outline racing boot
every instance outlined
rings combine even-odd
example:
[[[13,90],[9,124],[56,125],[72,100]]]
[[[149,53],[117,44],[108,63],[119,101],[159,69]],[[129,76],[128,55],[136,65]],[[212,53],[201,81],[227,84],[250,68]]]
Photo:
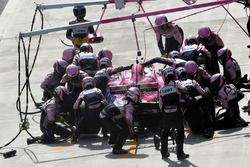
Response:
[[[183,160],[187,158],[189,158],[189,154],[182,153],[182,154],[177,155],[177,159],[179,160]]]

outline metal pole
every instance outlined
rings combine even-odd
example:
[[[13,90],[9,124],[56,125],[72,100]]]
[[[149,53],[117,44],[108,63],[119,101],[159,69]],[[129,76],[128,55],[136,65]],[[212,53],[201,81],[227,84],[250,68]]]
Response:
[[[123,21],[132,19],[132,17],[136,18],[140,18],[144,17],[157,15],[162,14],[178,12],[182,11],[195,9],[207,7],[212,6],[223,5],[232,3],[238,1],[236,0],[223,0],[217,1],[217,0],[215,1],[204,3],[188,6],[185,6],[179,7],[168,9],[157,11],[150,12],[139,14],[137,14],[133,16],[126,16],[113,18],[102,20],[101,19],[102,24],[106,24],[107,23]]]
[[[81,23],[70,25],[63,26],[52,28],[40,30],[38,30],[27,32],[20,33],[20,37],[29,37],[43,34],[47,34],[53,32],[65,30],[77,28],[85,26],[88,26],[101,24],[101,21],[90,21],[92,22],[87,22]]]
[[[76,2],[60,3],[55,3],[39,4],[38,3],[37,8],[42,10],[51,9],[56,9],[60,8],[69,7],[81,5],[85,6],[98,5],[102,5],[110,3],[110,1],[108,0],[97,0],[97,1],[81,2]]]
[[[222,6],[224,9],[230,16],[235,22],[243,31],[249,38],[249,34],[248,33],[240,24],[230,12],[226,9],[224,5]]]
[[[78,28],[78,27],[94,25],[111,23],[116,22],[124,21],[129,20],[133,18],[139,18],[157,15],[160,14],[172,13],[177,12],[188,10],[195,9],[212,6],[221,5],[232,3],[238,1],[236,0],[223,0],[219,1],[216,1],[205,3],[188,6],[185,6],[168,9],[157,11],[138,14],[131,16],[132,15],[127,16],[117,17],[113,18],[105,19],[98,21],[93,21],[85,23],[81,23],[70,25],[53,28],[47,29],[39,30],[28,32],[20,33],[20,36],[23,37],[28,37],[37,35],[46,34],[52,32],[60,31],[69,29]]]
[[[49,3],[39,4],[38,3],[37,8],[43,10],[52,9],[56,9],[60,8],[69,7],[80,5],[86,6],[97,5],[103,5],[108,4],[115,3],[115,0],[92,0],[94,1],[80,2],[75,2],[59,3]],[[132,2],[136,2],[139,0],[126,0],[124,1],[129,3]],[[155,1],[153,0],[142,0],[145,1]]]

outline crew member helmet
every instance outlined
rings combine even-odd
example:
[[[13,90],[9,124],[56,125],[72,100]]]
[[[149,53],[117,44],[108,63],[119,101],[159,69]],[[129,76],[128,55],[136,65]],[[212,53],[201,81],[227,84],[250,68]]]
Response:
[[[88,77],[90,76],[83,78],[82,81],[82,88],[84,89],[93,88],[95,86],[95,82],[93,77]]]
[[[164,31],[168,29],[168,24],[167,26],[168,21],[167,17],[164,15],[158,15],[157,17],[156,15],[155,22],[155,26],[159,29]]]
[[[63,59],[59,59],[54,63],[53,67],[55,72],[62,75],[65,74],[66,69],[69,64],[65,61]]]
[[[69,64],[71,65],[67,66],[66,71],[66,73],[68,77],[72,78],[76,77],[79,73],[79,69],[78,66],[77,66],[73,64]]]
[[[180,56],[180,52],[175,50],[171,51],[168,55],[168,58],[179,58]]]
[[[131,100],[132,102],[137,103],[139,102],[140,98],[141,95],[139,94],[141,94],[139,88],[135,87],[130,87],[126,93],[126,98]]]
[[[198,69],[198,65],[196,64],[197,63],[191,60],[189,61],[187,61],[185,65],[185,69],[187,74],[190,75],[195,75],[197,73]]]
[[[192,35],[190,35],[186,37],[185,41],[185,45],[192,45],[196,44],[197,46],[198,43],[197,38],[194,36]]]
[[[99,60],[100,59],[104,57],[106,57],[110,59],[111,60],[112,60],[113,54],[111,50],[107,48],[103,48],[103,49],[99,51],[98,56]]]
[[[177,67],[179,68],[175,69],[176,75],[176,79],[180,80],[185,79],[187,78],[187,74],[185,68],[183,67]]]
[[[213,75],[212,75],[210,79],[210,83],[213,89],[218,90],[219,89],[224,85],[225,81],[224,76],[222,74],[218,73],[217,73]]]
[[[73,47],[69,47],[69,48],[64,49],[62,57],[63,61],[64,60],[70,64],[71,64],[75,55],[75,51]]]
[[[85,43],[81,44],[80,48],[80,52],[89,52],[93,53],[93,48],[90,43]]]
[[[198,30],[198,37],[200,38],[204,41],[208,41],[209,40],[211,35],[211,31],[209,27],[205,26],[204,27],[200,27]]]
[[[175,73],[174,68],[170,66],[165,67],[162,71],[162,78],[164,82],[168,79],[171,79],[169,78],[174,77]]]
[[[221,64],[225,64],[227,60],[229,60],[231,58],[232,54],[231,50],[225,47],[224,47],[220,49],[219,49],[217,53],[217,55],[218,59]]]
[[[63,101],[64,99],[64,95],[67,94],[67,88],[63,86],[59,86],[55,88],[55,96],[57,99],[58,97],[60,101]]]
[[[99,63],[100,69],[107,68],[107,67],[111,67],[112,65],[112,63],[110,59],[106,57],[104,57],[100,59]]]

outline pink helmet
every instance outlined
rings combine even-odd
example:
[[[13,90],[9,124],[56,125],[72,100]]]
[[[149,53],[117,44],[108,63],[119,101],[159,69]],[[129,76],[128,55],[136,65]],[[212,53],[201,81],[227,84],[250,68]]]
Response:
[[[81,84],[82,82],[82,88],[85,89],[88,87],[94,87],[95,85],[94,78],[92,77],[88,77],[90,76],[83,78]]]
[[[174,50],[172,51],[168,54],[168,58],[179,58],[180,56],[180,55],[179,51]]]
[[[69,76],[71,78],[75,77],[79,74],[79,70],[78,66],[74,65],[75,64],[71,64],[66,68],[66,72],[67,76]]]
[[[203,38],[209,38],[211,33],[211,31],[209,27],[205,26],[204,27],[200,27],[198,30],[198,37]]]
[[[135,87],[130,87],[126,93],[126,98],[130,99],[131,100],[135,103],[139,102],[141,94],[139,88]]]
[[[164,82],[166,79],[167,78],[171,75],[172,76],[176,75],[175,74],[174,68],[170,66],[166,66],[162,71],[162,78]]]
[[[162,15],[157,15],[155,19],[155,24],[156,26],[160,26],[167,23],[168,21],[167,17],[166,16],[161,14]]]
[[[194,61],[190,60],[191,61],[187,61],[185,65],[185,69],[187,74],[189,75],[193,75],[197,73],[198,69],[198,66]]]
[[[64,74],[66,69],[69,64],[64,60],[62,59],[58,59],[53,65],[54,71],[58,73],[58,74],[62,74],[63,75]]]
[[[210,83],[212,87],[212,88],[217,89],[219,89],[224,85],[225,81],[225,80],[222,74],[218,73],[215,73],[217,74],[212,75],[210,79]]]
[[[55,93],[56,97],[58,97],[60,101],[63,101],[65,92],[67,95],[67,91],[68,92],[66,87],[62,86],[59,86],[55,88]]]
[[[69,63],[72,63],[73,59],[75,55],[75,51],[73,47],[69,47],[69,48],[64,49],[62,57],[62,59]]]
[[[100,59],[99,63],[100,69],[110,67],[112,66],[112,63],[110,59],[106,57],[104,57]]]
[[[232,55],[232,54],[231,50],[225,47],[224,47],[220,49],[219,49],[217,53],[217,56],[221,64],[224,64]]]
[[[93,53],[93,47],[89,44],[91,43],[84,43],[82,44],[81,44],[80,48],[80,52],[89,52]]]
[[[111,61],[113,56],[113,55],[112,51],[106,48],[104,48],[100,51],[99,51],[98,55],[99,59],[104,58],[102,57],[106,57],[110,59]]]

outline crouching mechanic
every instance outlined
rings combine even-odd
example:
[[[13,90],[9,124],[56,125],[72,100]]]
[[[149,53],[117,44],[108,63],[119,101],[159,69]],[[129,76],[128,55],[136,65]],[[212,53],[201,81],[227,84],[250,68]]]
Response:
[[[55,61],[53,65],[54,70],[53,71],[48,73],[45,78],[42,82],[40,86],[44,91],[43,92],[43,96],[42,100],[45,101],[49,99],[53,96],[55,88],[60,85],[60,82],[62,78],[65,73],[66,69],[69,64],[65,61],[61,59],[59,59]]]
[[[222,104],[222,107],[227,110],[226,111],[224,115],[224,119],[222,119],[219,121],[218,122],[217,128],[223,128],[221,129],[238,127],[243,127],[248,125],[240,116],[240,112],[238,103],[244,96],[241,91],[237,91],[236,87],[232,84],[226,84],[224,77],[220,73],[216,73],[218,74],[215,74],[211,77],[210,82],[213,89],[218,96]]]
[[[180,81],[175,81],[175,75],[173,67],[168,66],[162,70],[162,77],[165,84],[159,91],[160,92],[159,103],[160,109],[162,113],[162,119],[160,124],[161,132],[161,144],[162,142],[161,150],[161,154],[163,159],[168,158],[170,155],[168,151],[168,138],[170,135],[170,129],[172,128],[176,128],[177,130],[176,145],[177,143],[177,156],[178,160],[180,160],[185,159],[189,157],[189,154],[185,154],[183,150],[184,134],[183,115],[181,110],[179,100],[180,102],[180,90],[181,90],[185,91],[185,87],[182,86],[179,82]]]
[[[228,84],[233,84],[235,85],[237,89],[245,88],[246,89],[250,89],[250,84],[247,78],[247,74],[245,74],[242,78],[241,70],[239,65],[237,61],[232,57],[232,53],[230,49],[225,47],[224,47],[220,49],[219,49],[217,53],[218,59],[220,63],[223,67],[224,75],[225,79]]]
[[[128,136],[132,131],[133,123],[133,117],[134,105],[139,102],[140,96],[140,90],[136,87],[130,87],[125,96],[126,102],[124,106],[123,101],[116,99],[114,103],[111,103],[108,105],[101,111],[100,116],[100,120],[102,124],[107,130],[111,132],[111,135],[108,143],[111,145],[115,145],[113,147],[112,153],[115,154],[124,154],[128,153],[128,151],[123,149],[122,148]]]
[[[75,120],[76,130],[74,135],[73,136],[73,142],[76,142],[81,132],[94,133],[98,133],[100,129],[99,114],[100,112],[104,107],[106,103],[103,95],[100,89],[96,88],[95,87],[95,83],[94,78],[90,77],[85,77],[82,81],[82,86],[83,90],[80,94],[75,103],[73,107],[76,113],[75,115],[76,119]]]
[[[60,114],[64,112],[65,106],[68,104],[64,104],[63,102],[66,97],[68,93],[67,89],[63,86],[58,86],[55,90],[55,96],[50,99],[44,103],[41,114],[40,123],[40,129],[43,133],[43,134],[40,139],[41,143],[47,144],[55,142],[55,138],[54,134],[56,134],[62,136],[67,136],[71,135],[71,132],[65,128],[56,124],[56,121]]]

